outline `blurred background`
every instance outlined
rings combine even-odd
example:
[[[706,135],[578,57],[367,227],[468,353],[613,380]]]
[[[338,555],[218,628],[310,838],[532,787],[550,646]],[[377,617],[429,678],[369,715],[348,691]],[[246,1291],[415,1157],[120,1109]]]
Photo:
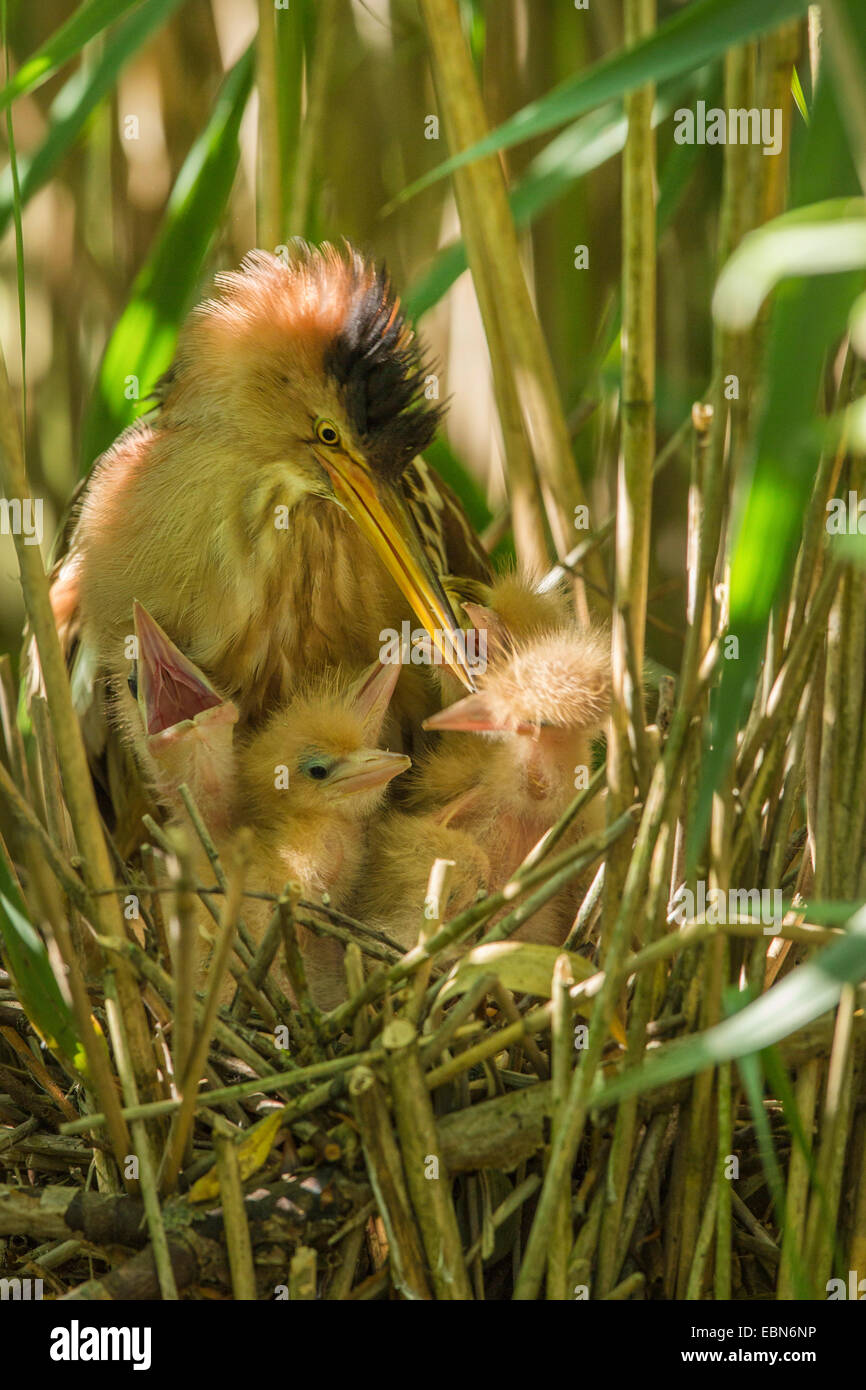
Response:
[[[421,20],[414,0],[293,0],[285,12],[262,6],[273,41],[261,54],[272,66],[279,185],[286,191],[277,217],[261,213],[274,159],[264,108],[249,57],[261,20],[256,0],[147,0],[131,7],[115,6],[119,19],[55,74],[14,102],[14,134],[20,166],[26,294],[26,394],[28,463],[34,493],[45,498],[46,550],[78,478],[135,413],[169,361],[176,324],[219,269],[234,267],[251,246],[283,244],[292,236],[352,240],[385,260],[441,370],[440,390],[451,402],[445,430],[429,456],[458,489],[480,529],[491,523],[498,556],[511,554],[500,435],[485,337],[470,275],[440,254],[460,237],[452,184],[447,179],[392,207],[404,188],[447,157]],[[549,135],[504,152],[526,275],[549,346],[594,526],[610,516],[618,445],[622,104],[615,101]],[[719,148],[676,146],[669,117],[659,128],[660,205],[657,430],[661,449],[707,386],[711,365],[711,297],[722,160]],[[580,12],[567,0],[464,0],[461,11],[491,126],[623,46],[620,6],[600,3]],[[647,652],[667,667],[680,665],[688,459],[676,456],[655,491]],[[21,379],[11,173],[7,166],[0,187],[0,333],[16,385]],[[78,11],[63,0],[10,6],[6,62],[10,76]],[[0,536],[0,647],[17,653],[22,617],[12,539]],[[658,113],[668,116],[677,91],[712,99],[719,71],[701,67],[659,94]],[[682,7],[662,0],[660,23]]]

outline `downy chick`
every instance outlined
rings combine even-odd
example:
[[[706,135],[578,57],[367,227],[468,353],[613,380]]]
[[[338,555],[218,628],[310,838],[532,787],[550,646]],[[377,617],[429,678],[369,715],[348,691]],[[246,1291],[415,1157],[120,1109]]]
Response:
[[[139,635],[138,704],[143,724],[136,741],[137,752],[177,822],[186,818],[178,787],[187,781],[220,854],[227,850],[234,832],[245,824],[255,831],[255,845],[246,880],[249,892],[280,893],[288,880],[299,882],[303,896],[315,899],[328,892],[334,907],[347,907],[363,864],[366,824],[383,799],[388,781],[411,766],[408,757],[376,748],[400,668],[377,663],[353,681],[335,672],[312,683],[253,733],[227,744],[237,714],[140,606],[135,616]],[[341,945],[303,932],[301,943],[313,997],[319,1007],[330,1007],[344,996]],[[242,915],[255,941],[261,940],[273,909],[269,902],[246,898]],[[217,886],[211,866],[193,836],[195,873],[204,887]],[[197,926],[202,940],[203,971],[213,919],[203,910]]]
[[[498,891],[537,842],[565,810],[574,797],[578,770],[592,768],[592,743],[606,719],[610,697],[610,661],[607,636],[569,626],[511,644],[492,659],[477,692],[427,720],[428,726],[450,736],[418,770],[410,791],[409,804],[427,813],[447,813],[449,825],[468,834],[489,859],[489,890]],[[552,901],[515,934],[520,939],[558,944],[566,932],[579,891],[578,884]],[[564,845],[577,840],[603,823],[603,805],[598,798],[569,830]],[[471,740],[458,737],[464,732],[477,736]]]

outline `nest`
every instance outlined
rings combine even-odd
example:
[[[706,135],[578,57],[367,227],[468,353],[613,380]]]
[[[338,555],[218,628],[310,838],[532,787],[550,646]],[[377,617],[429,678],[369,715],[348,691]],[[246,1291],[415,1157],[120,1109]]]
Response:
[[[450,923],[425,922],[416,948],[405,954],[382,933],[288,890],[274,901],[270,926],[257,948],[244,944],[244,845],[232,865],[221,865],[201,826],[221,887],[204,893],[219,924],[208,989],[198,997],[184,983],[191,961],[168,951],[167,920],[183,922],[195,884],[153,822],[154,843],[99,901],[129,926],[107,938],[79,864],[65,854],[55,765],[48,766],[47,723],[37,712],[36,762],[29,771],[20,734],[7,718],[5,783],[22,893],[19,907],[42,931],[9,950],[18,886],[4,885],[4,939],[10,972],[0,975],[0,1235],[5,1242],[4,1276],[42,1280],[43,1296],[103,1299],[507,1298],[545,1286],[549,1297],[667,1298],[711,1295],[715,1273],[705,1226],[724,1189],[700,1127],[712,1109],[727,1119],[734,1185],[728,1219],[731,1294],[742,1299],[768,1298],[799,1269],[781,1244],[765,1142],[783,1168],[791,1157],[791,1134],[778,1098],[750,1095],[729,1068],[676,1076],[677,1058],[702,1025],[701,986],[734,945],[760,941],[760,928],[740,923],[738,939],[698,923],[681,950],[671,936],[626,957],[615,978],[600,968],[601,884],[612,847],[632,841],[643,811],[636,805],[604,832],[561,851],[558,840],[602,783],[598,774],[503,892],[480,900]],[[592,879],[563,950],[507,940],[545,899],[578,873]],[[324,1014],[311,1001],[300,944],[306,931],[335,937],[346,946],[348,1001]],[[834,1040],[829,1016],[785,1039],[783,1065],[812,1076]],[[105,953],[106,970],[84,979],[83,920]],[[288,1002],[267,972],[279,953],[297,1003]],[[231,1007],[217,1005],[221,982],[232,961],[239,987]],[[784,943],[830,938],[831,930],[788,926]],[[628,1089],[640,1065],[654,1065],[658,1084]],[[783,867],[789,874],[804,850],[802,835],[793,840]],[[436,959],[464,943],[456,964],[439,970]],[[88,1057],[81,1048],[87,1012],[93,1013]],[[630,1154],[622,1161],[623,1116],[631,1128]],[[853,1022],[858,1063],[863,1042],[859,1014]],[[612,1179],[621,1172],[619,1203],[609,1201]],[[593,1088],[581,1088],[593,1058]]]

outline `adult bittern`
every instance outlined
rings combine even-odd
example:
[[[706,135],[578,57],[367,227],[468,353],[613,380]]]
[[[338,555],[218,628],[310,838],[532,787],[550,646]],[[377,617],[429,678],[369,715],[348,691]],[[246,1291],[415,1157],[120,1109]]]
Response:
[[[462,649],[448,640],[458,625],[440,577],[448,572],[484,579],[487,562],[457,499],[418,456],[433,438],[442,410],[425,396],[426,367],[385,274],[353,251],[297,244],[288,264],[262,250],[249,254],[239,272],[218,277],[215,296],[194,310],[180,332],[175,363],[158,387],[155,415],[127,429],[97,463],[77,504],[67,554],[58,567],[52,593],[57,621],[73,662],[76,687],[123,689],[130,670],[133,600],[137,597],[184,652],[238,709],[240,724],[256,723],[291,697],[307,671],[336,664],[364,666],[377,656],[383,630],[398,630],[413,613],[468,689],[474,686]],[[404,671],[394,710],[405,723],[417,725],[436,703],[417,667]]]
[[[159,627],[141,605],[136,604],[136,630],[139,638],[136,701],[130,699],[123,715],[141,765],[177,822],[186,818],[178,787],[185,781],[200,796],[199,806],[219,852],[228,849],[234,830],[245,825],[255,831],[246,887],[251,891],[279,894],[289,880],[299,883],[303,896],[316,900],[326,893],[336,908],[347,908],[356,888],[366,853],[365,828],[383,801],[387,784],[411,765],[408,757],[376,747],[400,667],[376,663],[353,679],[337,671],[308,682],[292,701],[274,711],[264,724],[230,744],[236,711]],[[340,944],[299,932],[314,1001],[326,1008],[339,1001],[345,991]],[[273,908],[268,902],[246,899],[243,914],[254,940],[262,936]],[[194,869],[204,886],[217,886],[204,852],[194,851]],[[202,909],[196,925],[204,941],[209,938],[209,917]]]

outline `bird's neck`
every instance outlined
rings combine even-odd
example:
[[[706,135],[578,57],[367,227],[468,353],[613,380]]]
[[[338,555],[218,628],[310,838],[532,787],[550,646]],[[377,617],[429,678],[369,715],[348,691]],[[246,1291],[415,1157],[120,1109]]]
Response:
[[[307,672],[338,665],[356,669],[375,660],[382,645],[381,632],[398,627],[409,614],[408,607],[374,552],[353,521],[332,501],[307,497],[287,509],[283,527],[261,526],[241,563],[234,561],[225,576],[224,608],[213,636],[219,635],[209,659],[202,662],[218,686],[243,697],[242,720],[256,719],[289,698]],[[225,641],[227,609],[234,629],[230,642]]]

